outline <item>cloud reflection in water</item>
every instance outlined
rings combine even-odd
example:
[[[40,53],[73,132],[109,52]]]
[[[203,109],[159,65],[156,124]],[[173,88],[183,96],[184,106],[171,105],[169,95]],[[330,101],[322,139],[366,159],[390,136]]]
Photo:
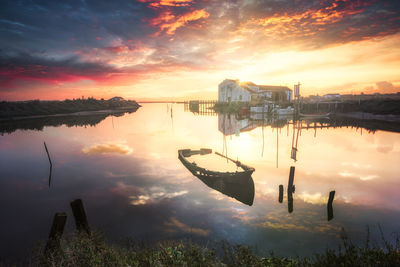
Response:
[[[86,154],[109,154],[111,153],[116,154],[127,155],[132,153],[133,149],[128,146],[124,144],[113,143],[110,143],[106,144],[98,144],[83,148],[82,152]]]
[[[154,192],[149,194],[145,194],[136,196],[131,196],[128,198],[132,199],[131,204],[132,205],[144,205],[149,203],[153,203],[161,200],[174,198],[180,196],[187,194],[189,192],[186,190],[182,190],[182,191],[167,193],[162,191],[158,192]]]
[[[210,234],[210,230],[206,230],[201,228],[191,227],[178,220],[176,217],[171,217],[168,221],[163,224],[167,227],[167,232],[171,232],[172,233],[177,231],[178,230],[182,232],[193,234],[201,236],[207,236]]]

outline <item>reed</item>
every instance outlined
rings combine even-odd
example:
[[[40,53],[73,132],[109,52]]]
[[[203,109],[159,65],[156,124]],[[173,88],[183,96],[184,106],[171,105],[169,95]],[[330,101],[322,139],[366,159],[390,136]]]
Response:
[[[395,244],[391,244],[382,236],[383,246],[371,245],[368,232],[365,246],[355,246],[343,231],[342,236],[342,245],[336,250],[329,250],[311,257],[281,257],[272,253],[263,257],[258,254],[251,247],[239,245],[233,245],[226,241],[221,241],[205,246],[200,246],[189,241],[173,242],[162,242],[155,246],[144,245],[141,243],[137,244],[130,242],[124,246],[109,245],[101,234],[95,232],[90,236],[78,232],[61,242],[61,249],[55,250],[51,253],[44,254],[38,253],[33,262],[33,266],[400,266],[399,238],[396,238]]]

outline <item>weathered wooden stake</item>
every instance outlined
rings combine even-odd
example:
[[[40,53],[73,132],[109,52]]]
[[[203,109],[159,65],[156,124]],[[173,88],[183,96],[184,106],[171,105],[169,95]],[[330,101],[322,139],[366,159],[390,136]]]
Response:
[[[288,196],[288,212],[291,213],[293,212],[293,199],[292,194],[291,192]]]
[[[283,189],[284,191],[283,185],[279,185],[279,203],[282,203],[283,201]]]
[[[328,203],[327,205],[328,217],[328,221],[332,220],[333,218],[333,206],[332,206],[334,198],[335,192],[336,191],[331,191],[329,195]]]
[[[84,208],[83,203],[81,199],[76,199],[70,203],[73,213],[77,230],[80,231],[84,230],[89,235],[91,234],[87,218]]]
[[[288,190],[292,191],[293,192],[294,192],[293,188],[294,180],[295,167],[293,165],[292,167],[291,165],[290,170],[288,185]]]
[[[45,253],[55,249],[59,249],[60,247],[60,240],[63,233],[65,224],[66,222],[67,216],[65,212],[61,213],[56,213],[54,217],[53,222],[45,248]]]
[[[291,213],[293,212],[293,194],[295,190],[294,182],[294,178],[295,168],[296,167],[292,166],[291,165],[290,170],[288,185],[287,191],[288,201],[288,212]]]

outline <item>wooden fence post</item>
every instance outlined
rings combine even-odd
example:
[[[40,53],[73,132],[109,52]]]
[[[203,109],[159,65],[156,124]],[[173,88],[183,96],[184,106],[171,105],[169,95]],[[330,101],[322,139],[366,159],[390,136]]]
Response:
[[[47,253],[52,250],[61,248],[60,247],[60,240],[63,233],[65,224],[66,222],[67,216],[65,212],[61,213],[56,213],[54,217],[53,222],[45,248],[45,253]]]
[[[278,199],[280,204],[281,203],[283,202],[283,189],[284,191],[283,185],[279,185],[279,199]]]
[[[91,234],[87,218],[84,208],[83,203],[81,199],[76,199],[70,203],[73,213],[77,230],[80,231],[84,230],[89,235]]]
[[[334,198],[335,192],[336,191],[331,191],[329,195],[328,203],[327,205],[328,217],[328,221],[332,220],[333,218],[333,206],[332,206]]]
[[[288,198],[288,212],[291,213],[293,212],[293,198],[292,193],[289,193]]]
[[[291,165],[290,170],[288,185],[288,189],[286,189],[292,191],[293,194],[294,192],[294,180],[295,168],[296,167],[292,166]]]
[[[288,212],[291,213],[293,212],[293,194],[295,190],[294,182],[294,178],[295,168],[296,167],[292,166],[291,165],[290,170],[288,185],[287,191],[288,201]]]

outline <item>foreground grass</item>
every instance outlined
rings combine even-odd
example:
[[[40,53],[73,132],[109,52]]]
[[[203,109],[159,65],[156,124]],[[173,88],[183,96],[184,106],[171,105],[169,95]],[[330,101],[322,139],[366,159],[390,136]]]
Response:
[[[104,238],[96,233],[89,237],[85,235],[77,234],[62,240],[60,249],[47,252],[37,251],[36,256],[32,262],[32,266],[400,266],[400,259],[399,244],[397,239],[396,245],[392,245],[385,241],[384,248],[376,246],[370,246],[368,239],[364,248],[353,245],[348,239],[343,238],[343,245],[337,250],[329,250],[309,258],[293,258],[281,257],[271,254],[266,257],[257,256],[250,247],[238,245],[233,246],[224,241],[216,243],[211,246],[204,247],[188,242],[164,242],[155,247],[133,244],[129,244],[123,247],[107,244]]]

